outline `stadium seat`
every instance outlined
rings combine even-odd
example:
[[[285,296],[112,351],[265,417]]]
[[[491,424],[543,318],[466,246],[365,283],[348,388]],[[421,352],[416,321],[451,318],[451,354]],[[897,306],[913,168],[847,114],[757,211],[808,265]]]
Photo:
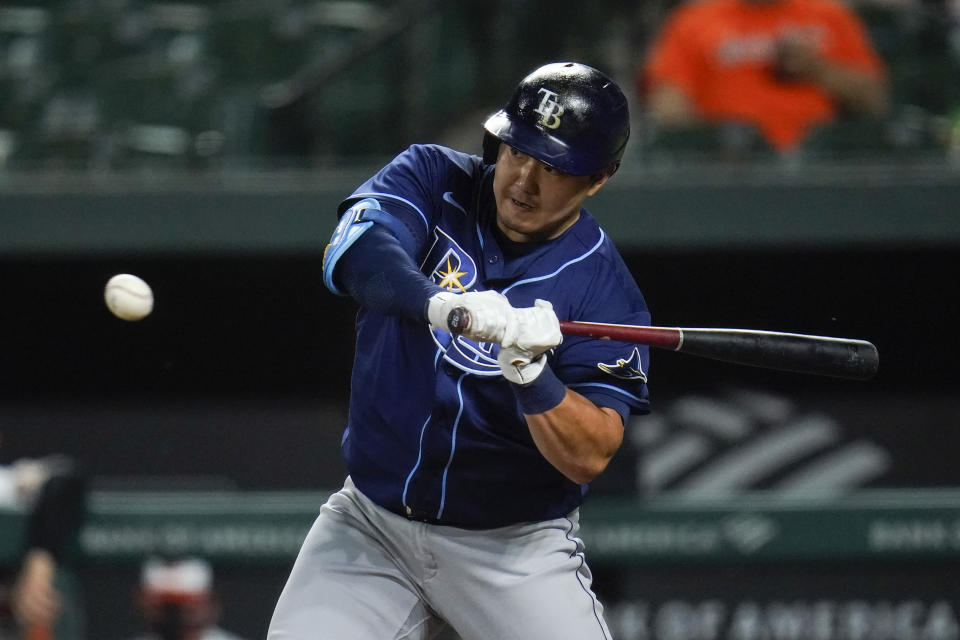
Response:
[[[0,133],[0,168],[14,163],[25,147],[25,131],[30,128],[54,81],[54,76],[50,58],[51,54],[50,32],[53,15],[48,8],[37,6],[21,6],[17,7],[0,7]]]
[[[751,161],[773,156],[773,151],[754,127],[745,123],[729,122],[731,123],[708,124],[682,129],[662,129],[649,125],[641,128],[641,133],[637,136],[640,141],[636,153],[640,154],[641,161],[710,161],[733,162]]]

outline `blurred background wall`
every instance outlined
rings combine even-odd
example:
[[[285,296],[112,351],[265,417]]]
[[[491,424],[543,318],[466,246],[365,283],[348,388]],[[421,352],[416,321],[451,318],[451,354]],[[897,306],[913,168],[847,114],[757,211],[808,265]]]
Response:
[[[787,158],[729,148],[710,139],[664,140],[646,122],[633,82],[651,39],[673,3],[500,0],[461,3],[378,1],[206,1],[64,0],[0,5],[0,462],[55,452],[75,456],[93,473],[92,517],[78,544],[76,594],[85,611],[77,636],[99,640],[132,635],[139,627],[132,599],[140,560],[152,553],[189,551],[212,559],[224,601],[223,626],[250,637],[262,636],[305,526],[344,473],[338,452],[348,390],[355,308],[322,288],[320,265],[338,202],[385,161],[413,142],[438,142],[479,153],[482,123],[526,72],[547,61],[572,58],[602,68],[618,80],[633,103],[634,131],[621,171],[588,205],[615,240],[647,298],[657,325],[755,328],[868,339],[879,347],[881,366],[876,380],[856,382],[750,369],[668,353],[654,353],[650,382],[654,414],[631,425],[631,436],[585,508],[585,538],[617,638],[898,638],[960,638],[960,510],[958,352],[957,266],[960,255],[960,33],[957,8],[946,2],[860,0],[854,4],[891,73],[893,109],[880,122],[838,122]],[[156,310],[142,323],[123,323],[105,310],[101,289],[118,272],[136,273],[154,286]]]

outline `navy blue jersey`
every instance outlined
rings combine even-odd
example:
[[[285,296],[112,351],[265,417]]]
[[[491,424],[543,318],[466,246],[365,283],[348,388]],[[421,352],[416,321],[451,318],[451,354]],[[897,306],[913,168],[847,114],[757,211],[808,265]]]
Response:
[[[560,517],[581,504],[586,488],[567,479],[540,454],[497,362],[498,344],[475,342],[409,319],[360,308],[348,423],[342,444],[347,468],[357,487],[373,501],[390,510],[428,521],[467,527],[491,527]],[[492,166],[484,165],[480,158],[431,144],[410,147],[357,189],[342,205],[341,212],[357,201],[373,197],[387,215],[376,222],[389,226],[413,255],[422,272],[440,286],[451,291],[498,290],[516,307],[532,306],[537,298],[549,300],[560,319],[645,325],[651,320],[642,295],[611,241],[587,211],[559,237],[520,255],[504,254],[497,239]],[[646,347],[612,341],[567,336],[547,357],[551,368],[567,387],[623,415],[648,412],[646,377],[650,357]]]

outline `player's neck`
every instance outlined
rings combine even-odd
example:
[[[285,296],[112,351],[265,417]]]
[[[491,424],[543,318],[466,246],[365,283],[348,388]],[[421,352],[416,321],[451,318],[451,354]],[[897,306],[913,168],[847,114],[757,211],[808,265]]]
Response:
[[[549,241],[550,240],[520,242],[512,240],[501,230],[497,224],[493,224],[493,229],[494,235],[497,242],[505,259],[508,260],[521,257],[528,254]]]

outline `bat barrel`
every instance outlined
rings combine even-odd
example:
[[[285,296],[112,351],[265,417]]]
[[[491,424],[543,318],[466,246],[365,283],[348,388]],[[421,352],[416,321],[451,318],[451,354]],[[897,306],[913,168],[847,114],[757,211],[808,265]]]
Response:
[[[869,379],[876,374],[879,363],[879,355],[875,346],[870,342],[859,340],[774,332],[721,329],[683,329],[683,342],[680,351],[692,355],[741,364],[779,370],[861,380]]]

